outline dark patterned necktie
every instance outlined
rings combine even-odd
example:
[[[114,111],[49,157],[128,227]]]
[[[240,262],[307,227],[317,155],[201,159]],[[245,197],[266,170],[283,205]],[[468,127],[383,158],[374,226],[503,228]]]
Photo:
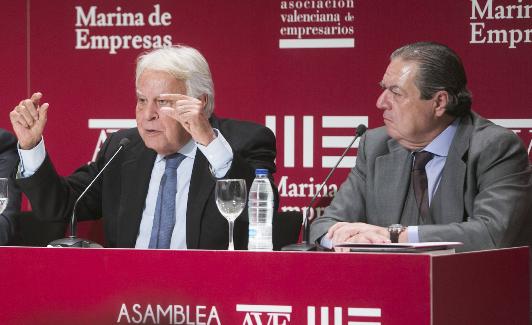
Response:
[[[165,171],[161,179],[154,216],[152,231],[149,244],[149,248],[170,248],[171,239],[176,219],[176,205],[175,207],[177,188],[177,172],[176,170],[185,157],[184,155],[178,153],[165,157],[166,162]]]
[[[414,162],[411,174],[411,180],[413,185],[414,193],[418,209],[420,215],[421,221],[426,221],[429,216],[428,184],[426,171],[425,168],[426,164],[433,158],[433,154],[426,151],[414,152]]]

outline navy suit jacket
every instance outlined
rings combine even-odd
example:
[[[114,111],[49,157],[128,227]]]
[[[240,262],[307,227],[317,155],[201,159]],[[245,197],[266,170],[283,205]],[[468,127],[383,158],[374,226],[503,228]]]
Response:
[[[78,205],[76,213],[79,220],[86,220],[103,218],[107,247],[134,247],[138,234],[152,170],[156,156],[156,152],[146,147],[136,128],[114,132],[103,145],[95,162],[80,168],[68,177],[60,177],[54,169],[49,156],[33,176],[16,180],[29,199],[37,217],[51,221],[68,220],[75,200],[118,148],[120,140],[126,137],[130,139],[130,143],[116,158]],[[197,149],[192,172],[188,197],[186,229],[187,247],[191,249],[226,249],[228,245],[228,228],[226,219],[220,214],[215,203],[214,190],[216,179],[211,175],[207,158]],[[249,189],[254,178],[254,169],[259,168],[267,168],[271,173],[275,172],[275,160],[276,150],[275,137],[269,129],[254,123],[211,117],[211,124],[221,132],[232,148],[234,157],[226,178],[242,178],[246,180]],[[248,225],[247,210],[236,220],[234,235],[236,249],[247,249]]]
[[[0,216],[0,245],[5,245],[11,238],[15,230],[14,215],[20,211],[21,199],[20,190],[15,185],[13,179],[10,179],[8,186],[8,205],[4,212]],[[18,155],[16,149],[16,145],[17,141],[16,137],[4,129],[0,129],[0,178],[9,178],[13,170],[18,163]]]

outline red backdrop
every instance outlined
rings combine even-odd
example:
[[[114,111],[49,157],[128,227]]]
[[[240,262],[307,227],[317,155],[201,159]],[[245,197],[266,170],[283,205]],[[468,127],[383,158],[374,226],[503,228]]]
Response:
[[[133,124],[135,99],[134,72],[136,55],[162,41],[187,44],[199,49],[209,61],[215,83],[215,112],[218,116],[250,120],[267,125],[277,134],[278,170],[275,176],[281,195],[281,209],[305,207],[314,191],[309,189],[321,181],[354,132],[356,125],[363,122],[371,128],[383,125],[381,113],[374,105],[380,90],[378,84],[387,65],[389,55],[395,48],[410,42],[430,39],[449,45],[463,58],[474,99],[473,110],[517,132],[530,152],[532,133],[532,99],[529,88],[532,83],[532,17],[525,4],[514,0],[431,1],[421,0],[404,0],[352,1],[348,0],[312,1],[235,0],[231,1],[188,0],[174,1],[60,1],[29,0],[4,3],[0,32],[5,48],[0,53],[0,63],[3,78],[0,82],[0,127],[11,129],[8,113],[19,101],[35,91],[43,92],[45,101],[50,103],[49,118],[45,132],[46,146],[59,172],[65,175],[91,160],[106,133]],[[328,194],[332,194],[346,176],[356,157],[356,147],[331,180]],[[317,205],[326,206],[329,200],[325,198]]]

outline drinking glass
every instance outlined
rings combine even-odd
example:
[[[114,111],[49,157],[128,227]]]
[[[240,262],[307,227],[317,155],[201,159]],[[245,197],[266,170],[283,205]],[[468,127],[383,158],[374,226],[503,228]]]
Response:
[[[0,213],[4,213],[3,212],[7,206],[8,202],[8,179],[6,178],[0,178]]]
[[[233,237],[234,221],[241,213],[246,205],[247,193],[246,183],[244,179],[223,179],[221,180],[217,180],[215,191],[216,204],[221,214],[228,220],[229,226],[229,243],[228,250],[234,250]]]

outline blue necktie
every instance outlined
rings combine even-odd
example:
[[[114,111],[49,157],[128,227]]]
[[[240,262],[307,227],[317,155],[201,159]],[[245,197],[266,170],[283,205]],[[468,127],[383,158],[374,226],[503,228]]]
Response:
[[[156,205],[152,230],[149,244],[149,248],[170,248],[171,239],[176,219],[176,212],[175,208],[177,188],[177,174],[176,170],[185,157],[184,155],[177,153],[172,155],[165,157],[166,162],[165,171],[161,179]]]

